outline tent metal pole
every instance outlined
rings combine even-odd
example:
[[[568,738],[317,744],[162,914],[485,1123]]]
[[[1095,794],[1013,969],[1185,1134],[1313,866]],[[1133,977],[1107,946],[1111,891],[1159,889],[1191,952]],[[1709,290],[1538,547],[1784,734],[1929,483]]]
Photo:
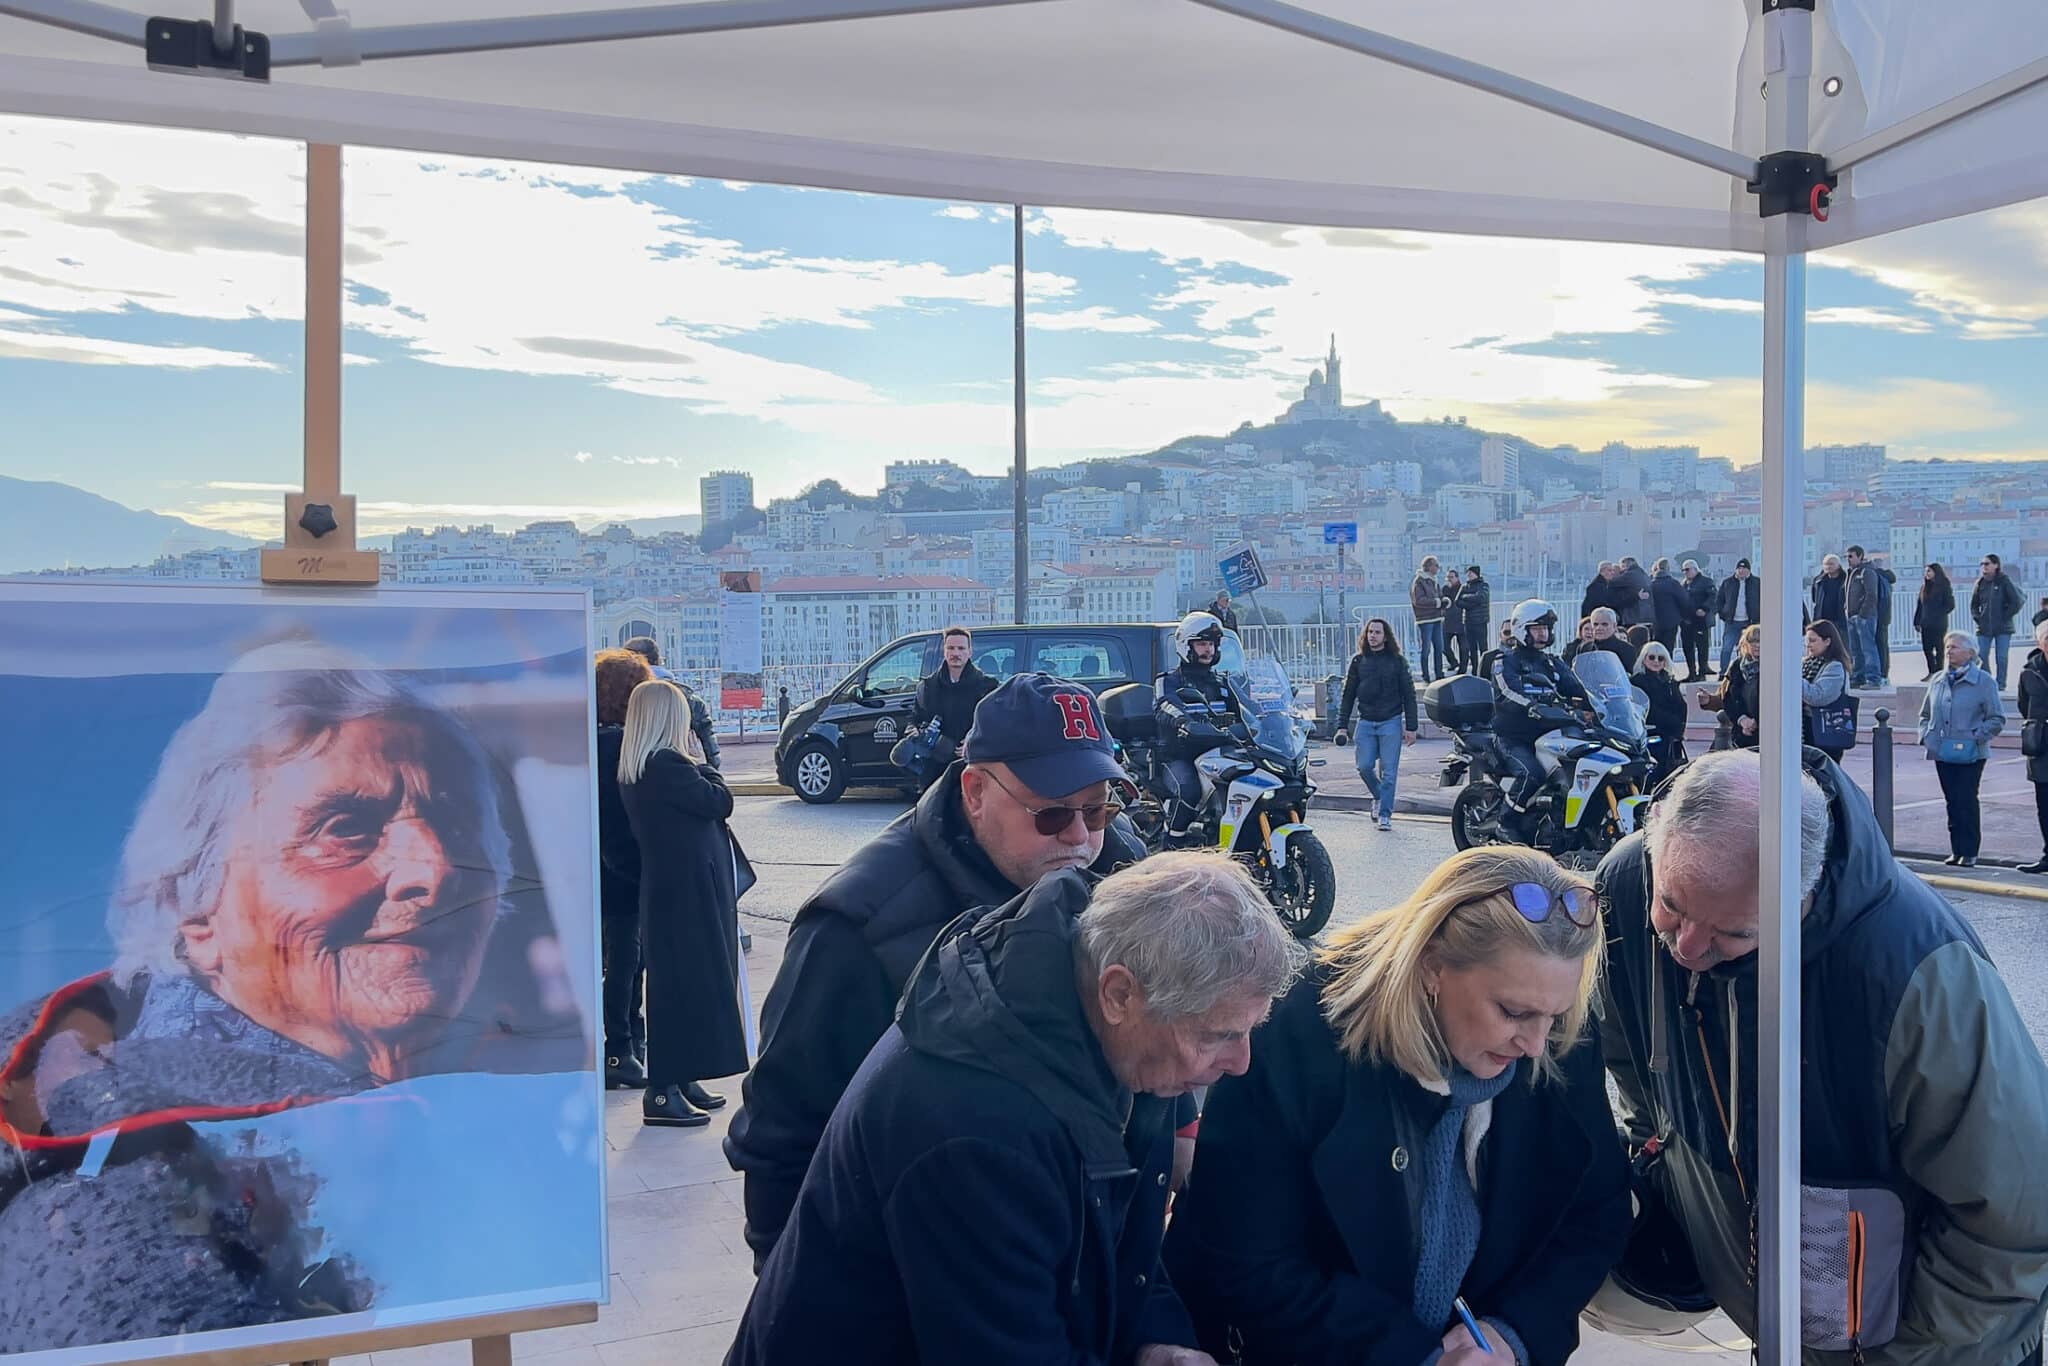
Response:
[[[1013,205],[1013,590],[1014,622],[1025,625],[1029,620],[1029,566],[1027,471],[1028,467],[1027,424],[1024,206]]]
[[[1802,745],[1799,657],[1790,623],[1800,618],[1804,528],[1804,359],[1806,308],[1806,215],[1793,211],[1766,220],[1762,462],[1763,476],[1763,548],[1767,593],[1762,678],[1759,907],[1761,932],[1759,973],[1758,1180],[1756,1221],[1759,1361],[1768,1366],[1799,1366],[1801,1359],[1799,1200],[1801,1172],[1801,921],[1799,825]],[[1802,150],[1809,144],[1812,10],[1782,7],[1764,15],[1772,58],[1766,70],[1766,146],[1773,150]]]
[[[704,0],[700,3],[667,4],[609,10],[351,29],[352,51],[365,60],[463,53],[756,29],[843,20],[941,12],[1030,3],[1037,0]],[[322,45],[319,34],[299,32],[271,36],[271,67],[313,66],[321,62]]]
[[[145,46],[148,15],[95,0],[0,0],[0,15],[11,16],[139,48]]]
[[[1746,181],[1756,175],[1756,162],[1734,151],[1506,72],[1342,21],[1277,0],[1193,0],[1208,7],[1476,89],[1492,93]]]
[[[1829,158],[1829,169],[1840,172],[2048,81],[2048,58],[2042,58],[1849,144]]]

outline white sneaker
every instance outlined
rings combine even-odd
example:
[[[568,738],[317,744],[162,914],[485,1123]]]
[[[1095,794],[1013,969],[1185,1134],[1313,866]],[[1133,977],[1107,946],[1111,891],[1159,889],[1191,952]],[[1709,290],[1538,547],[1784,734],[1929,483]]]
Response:
[[[1391,818],[1383,816],[1377,820],[1377,828],[1382,831],[1391,831],[1392,827]]]

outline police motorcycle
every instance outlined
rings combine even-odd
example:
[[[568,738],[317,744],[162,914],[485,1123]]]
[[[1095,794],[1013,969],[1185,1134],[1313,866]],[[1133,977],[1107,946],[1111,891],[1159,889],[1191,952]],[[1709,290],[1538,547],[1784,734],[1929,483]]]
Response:
[[[1519,813],[1506,802],[1506,787],[1513,776],[1492,735],[1494,687],[1487,679],[1467,676],[1444,679],[1426,689],[1424,705],[1430,719],[1453,734],[1453,749],[1442,761],[1439,786],[1466,785],[1451,807],[1452,835],[1458,849],[1497,843],[1523,844],[1545,851],[1569,867],[1590,868],[1613,846],[1635,830],[1648,796],[1649,756],[1646,695],[1634,687],[1614,653],[1591,649],[1576,656],[1571,669],[1590,697],[1593,711],[1549,704],[1538,708],[1539,719],[1555,725],[1532,742],[1543,779]]]
[[[1307,725],[1295,711],[1292,686],[1280,664],[1270,659],[1247,660],[1235,633],[1224,632],[1213,671],[1236,706],[1236,718],[1219,713],[1218,744],[1193,759],[1201,793],[1196,813],[1182,833],[1170,830],[1165,747],[1157,718],[1155,688],[1133,682],[1106,691],[1099,700],[1106,725],[1119,745],[1139,795],[1125,811],[1150,853],[1169,848],[1217,847],[1246,864],[1284,924],[1297,939],[1309,939],[1327,925],[1334,906],[1335,874],[1329,852],[1303,819],[1314,790],[1307,770],[1324,761],[1307,759]],[[1177,700],[1192,710],[1210,705],[1192,690]]]

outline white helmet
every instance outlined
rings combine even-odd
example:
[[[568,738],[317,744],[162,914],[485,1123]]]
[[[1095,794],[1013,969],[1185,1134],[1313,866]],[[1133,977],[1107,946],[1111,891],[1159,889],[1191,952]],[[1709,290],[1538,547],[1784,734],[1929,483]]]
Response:
[[[1191,644],[1198,639],[1206,639],[1219,647],[1224,635],[1223,625],[1215,615],[1205,611],[1195,611],[1188,614],[1175,628],[1174,641],[1176,652],[1183,663],[1192,662]]]
[[[1555,610],[1547,601],[1532,598],[1519,603],[1513,610],[1509,619],[1509,624],[1514,638],[1520,643],[1534,647],[1527,634],[1530,627],[1540,625],[1550,628],[1554,640],[1558,617]]]

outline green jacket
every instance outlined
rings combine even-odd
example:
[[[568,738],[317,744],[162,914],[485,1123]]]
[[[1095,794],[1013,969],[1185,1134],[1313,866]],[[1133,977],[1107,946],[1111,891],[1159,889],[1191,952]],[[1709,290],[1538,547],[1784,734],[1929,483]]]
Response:
[[[1896,1309],[1896,1335],[1863,1351],[1868,1366],[2013,1366],[2040,1341],[2048,1287],[2048,1069],[1976,935],[1949,903],[1890,857],[1867,800],[1824,756],[1809,748],[1804,763],[1829,796],[1831,828],[1825,871],[1802,920],[1802,1204],[1805,1209],[1846,1198],[1902,1211],[1886,1258],[1881,1218],[1874,1220],[1864,1278],[1866,1319]],[[1649,925],[1650,875],[1638,834],[1611,852],[1596,877],[1610,942],[1601,1003],[1603,1045],[1633,1142],[1663,1135],[1670,1196],[1710,1291],[1740,1328],[1755,1332],[1756,1297],[1747,1275],[1751,1195],[1757,1190],[1757,979],[1754,954],[1699,975],[1683,970],[1665,953]],[[1850,1352],[1808,1349],[1807,1363],[1848,1363]],[[1809,1292],[1808,1311],[1829,1296]]]

